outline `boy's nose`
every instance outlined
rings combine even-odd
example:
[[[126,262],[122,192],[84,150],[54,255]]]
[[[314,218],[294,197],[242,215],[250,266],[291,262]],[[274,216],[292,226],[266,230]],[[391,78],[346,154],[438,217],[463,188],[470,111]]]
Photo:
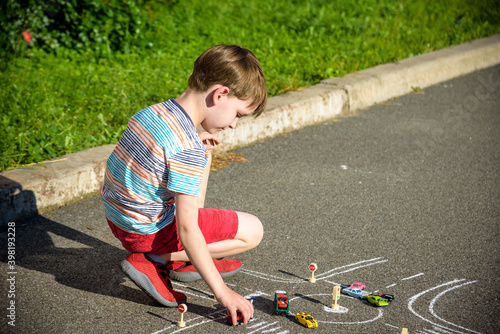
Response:
[[[228,126],[232,129],[233,129],[235,128],[238,121],[238,118],[234,118],[236,119]]]

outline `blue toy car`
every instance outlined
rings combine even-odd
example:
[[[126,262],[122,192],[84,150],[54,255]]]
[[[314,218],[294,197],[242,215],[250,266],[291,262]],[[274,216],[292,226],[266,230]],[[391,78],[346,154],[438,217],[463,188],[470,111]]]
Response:
[[[340,291],[343,293],[350,296],[360,299],[364,299],[369,293],[362,290],[358,288],[344,288]]]

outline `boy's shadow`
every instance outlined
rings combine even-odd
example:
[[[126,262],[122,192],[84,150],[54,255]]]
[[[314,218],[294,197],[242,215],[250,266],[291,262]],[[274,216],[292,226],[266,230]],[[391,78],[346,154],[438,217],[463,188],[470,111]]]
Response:
[[[41,216],[37,216],[24,223],[16,223],[15,229],[16,251],[15,265],[29,269],[53,275],[56,282],[81,290],[113,297],[147,305],[159,305],[140,290],[123,285],[126,277],[119,268],[119,262],[129,255],[127,251],[119,249],[91,236],[74,229]],[[55,245],[49,233],[80,243],[83,248],[62,248]],[[1,239],[7,238],[7,228],[2,228],[0,235]],[[7,250],[2,253],[0,261],[7,263]],[[1,242],[4,246],[8,243]]]

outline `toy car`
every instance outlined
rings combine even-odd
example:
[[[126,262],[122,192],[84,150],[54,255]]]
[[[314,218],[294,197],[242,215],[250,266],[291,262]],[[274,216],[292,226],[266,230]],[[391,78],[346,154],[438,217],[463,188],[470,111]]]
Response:
[[[277,290],[275,293],[274,303],[275,309],[275,313],[279,315],[287,314],[289,311],[289,303],[288,296],[286,292],[281,290]]]
[[[375,295],[367,295],[365,298],[368,302],[374,305],[379,307],[388,305],[388,300],[379,296]]]
[[[369,293],[357,288],[345,288],[341,290],[341,292],[347,295],[360,299],[364,299]]]
[[[366,285],[360,282],[353,282],[349,287],[349,288],[354,289],[358,289],[363,290],[366,286]]]
[[[318,327],[318,324],[316,320],[309,314],[304,312],[301,312],[296,314],[295,319],[298,320],[299,323],[303,325],[307,328],[314,328]]]
[[[394,300],[394,295],[380,293],[378,296],[387,300],[390,302]]]
[[[241,324],[243,321],[243,317],[240,311],[237,311],[237,325]],[[231,325],[233,325],[232,318],[231,314],[228,314],[226,318],[226,322]]]

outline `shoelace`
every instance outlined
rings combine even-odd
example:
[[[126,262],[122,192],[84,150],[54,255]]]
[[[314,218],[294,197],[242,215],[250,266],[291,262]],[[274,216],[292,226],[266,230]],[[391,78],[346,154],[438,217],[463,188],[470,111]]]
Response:
[[[169,278],[169,270],[168,270],[166,265],[159,263],[155,263],[155,265],[158,270],[160,275],[166,283],[168,287],[172,288],[172,286],[171,282]]]

